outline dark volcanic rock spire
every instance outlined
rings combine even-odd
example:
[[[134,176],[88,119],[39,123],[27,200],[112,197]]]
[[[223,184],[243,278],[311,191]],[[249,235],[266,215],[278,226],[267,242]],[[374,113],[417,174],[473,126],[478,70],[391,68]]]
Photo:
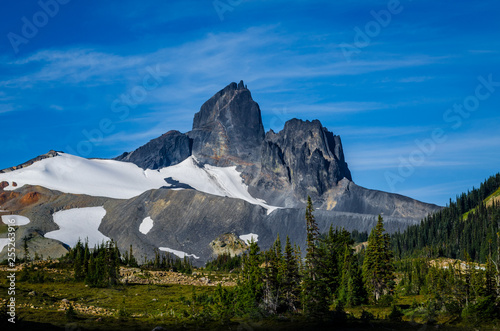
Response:
[[[115,158],[115,160],[129,162],[133,163],[144,169],[158,169],[180,163],[191,155],[191,141],[187,135],[174,130],[172,130],[140,147],[134,151],[129,153],[125,153]]]
[[[352,181],[351,174],[344,157],[342,145],[340,138],[324,128],[318,120],[310,121],[304,121],[297,119],[293,119],[286,122],[283,130],[278,133],[268,132],[262,145],[261,166],[261,172],[257,180],[254,180],[254,185],[261,196],[280,205],[295,205],[297,201],[302,201],[309,195],[317,202],[322,200],[321,196],[336,186],[343,178]],[[274,195],[270,192],[274,190]]]
[[[188,134],[193,141],[193,155],[203,162],[216,165],[226,165],[252,163],[257,162],[260,156],[260,147],[264,137],[264,130],[259,106],[252,98],[251,94],[242,81],[238,84],[233,82],[217,93],[213,97],[203,104],[199,112],[194,115],[193,128]]]

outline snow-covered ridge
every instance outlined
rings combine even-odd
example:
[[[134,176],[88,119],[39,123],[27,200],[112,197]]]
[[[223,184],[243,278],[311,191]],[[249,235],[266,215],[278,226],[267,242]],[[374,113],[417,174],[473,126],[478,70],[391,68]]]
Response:
[[[248,192],[248,188],[244,183],[236,167],[218,167],[207,165],[201,166],[193,156],[176,165],[156,170],[144,170],[132,163],[110,160],[87,159],[64,153],[59,153],[56,157],[44,159],[24,168],[7,173],[0,174],[0,181],[7,181],[10,185],[4,190],[15,190],[11,183],[16,181],[19,187],[29,184],[37,185],[67,193],[92,195],[121,199],[129,199],[139,195],[148,190],[172,186],[164,180],[170,177],[199,191],[220,196],[224,196],[241,199],[266,208],[269,213],[279,207],[269,206],[264,201],[252,197]]]

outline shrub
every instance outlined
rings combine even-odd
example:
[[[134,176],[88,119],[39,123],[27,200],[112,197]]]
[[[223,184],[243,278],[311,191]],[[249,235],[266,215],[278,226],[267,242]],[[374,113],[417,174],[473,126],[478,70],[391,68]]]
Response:
[[[401,311],[398,306],[394,305],[393,304],[391,312],[388,316],[389,320],[393,322],[401,322],[404,315]]]
[[[499,315],[495,304],[495,300],[493,296],[486,297],[480,297],[475,304],[468,304],[462,312],[462,318],[471,323],[477,325],[483,322],[487,322],[499,317]]]
[[[373,320],[375,320],[375,316],[370,312],[363,309],[361,313],[360,319],[365,322],[369,322]]]

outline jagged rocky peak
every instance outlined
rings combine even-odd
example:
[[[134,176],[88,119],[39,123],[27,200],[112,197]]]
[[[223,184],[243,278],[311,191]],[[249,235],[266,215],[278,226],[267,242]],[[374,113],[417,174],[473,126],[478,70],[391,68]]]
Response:
[[[124,153],[116,158],[115,159],[119,161],[131,162],[144,169],[158,169],[180,163],[191,155],[191,148],[192,142],[188,136],[178,131],[172,130],[140,147],[134,151],[129,153]]]
[[[293,119],[286,122],[283,130],[277,133],[270,131],[266,134],[261,151],[261,174],[257,184],[263,190],[272,187],[279,187],[287,192],[287,186],[291,186],[296,200],[303,201],[309,195],[314,199],[320,201],[323,194],[336,186],[344,178],[352,182],[351,173],[345,160],[340,137],[335,135],[322,126],[318,120],[310,121],[304,121],[297,119]]]
[[[259,161],[260,155],[260,147],[264,137],[264,130],[259,105],[253,100],[250,92],[241,80],[239,84],[231,83],[203,104],[199,112],[194,115],[193,128],[188,134],[193,141],[193,153],[201,162],[222,166],[236,164],[251,164]]]

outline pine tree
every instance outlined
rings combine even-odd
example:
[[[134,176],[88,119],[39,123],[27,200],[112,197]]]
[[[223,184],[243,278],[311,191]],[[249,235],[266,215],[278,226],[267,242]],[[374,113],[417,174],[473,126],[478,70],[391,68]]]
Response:
[[[86,275],[85,282],[85,284],[89,285],[91,287],[95,287],[97,283],[96,272],[96,266],[93,254],[91,254],[89,258],[88,271]]]
[[[73,263],[74,277],[76,281],[80,281],[84,279],[85,278],[84,269],[84,257],[81,255],[85,252],[80,248],[81,244],[79,241],[76,247],[75,246],[76,254],[75,259]]]
[[[128,256],[128,265],[131,267],[138,267],[138,264],[136,259],[133,254],[133,248],[131,243]]]
[[[296,313],[299,303],[300,291],[300,273],[299,264],[297,263],[297,259],[296,252],[292,248],[289,237],[287,235],[285,247],[284,262],[285,266],[283,274],[283,298],[285,309]]]
[[[84,250],[83,269],[84,279],[86,275],[87,275],[90,256],[90,251],[88,245],[88,240],[86,240],[85,243]]]
[[[492,263],[491,242],[490,240],[490,244],[488,257],[485,269],[485,295],[488,296],[492,295],[496,295],[495,286],[495,273],[494,264]]]
[[[108,241],[107,246],[105,250],[106,270],[106,279],[107,285],[112,286],[117,284],[119,280],[119,262],[120,258],[118,249],[115,242],[113,240]]]
[[[364,285],[360,266],[358,262],[354,256],[350,263],[349,274],[347,283],[347,287],[346,304],[349,306],[357,306],[366,302],[367,298],[367,294]]]
[[[242,269],[236,290],[235,310],[241,314],[244,314],[255,310],[259,302],[261,302],[263,293],[262,272],[260,267],[261,259],[260,249],[257,243],[252,238],[248,253],[243,256],[242,265]]]
[[[266,261],[265,274],[265,278],[264,280],[265,284],[263,298],[264,307],[270,314],[276,314],[281,303],[282,295],[281,293],[282,289],[283,264],[283,257],[281,251],[281,242],[278,234],[276,241],[272,246],[265,254]]]
[[[372,230],[368,239],[368,243],[363,264],[363,276],[366,288],[376,303],[382,295],[388,294],[394,281],[395,276],[394,275],[393,254],[390,248],[390,239],[389,235],[384,233],[383,219],[379,214],[377,225]]]
[[[308,195],[305,217],[306,221],[307,239],[306,261],[305,262],[304,275],[302,285],[302,303],[305,314],[311,317],[319,317],[328,311],[328,289],[325,280],[321,277],[322,273],[321,256],[321,251],[318,244],[319,234],[318,227],[314,218],[313,211],[314,211],[311,199]]]

